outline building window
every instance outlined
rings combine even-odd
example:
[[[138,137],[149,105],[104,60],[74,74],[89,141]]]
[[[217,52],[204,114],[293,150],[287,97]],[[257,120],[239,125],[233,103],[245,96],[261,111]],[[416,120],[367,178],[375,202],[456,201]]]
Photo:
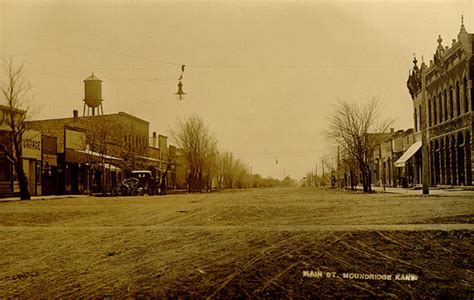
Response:
[[[438,103],[437,101],[438,109],[438,123],[441,123],[443,120],[442,99],[442,95],[440,92],[438,95]]]
[[[417,109],[416,107],[414,112],[415,128],[415,132],[418,131],[418,120],[417,113]]]
[[[466,77],[464,77],[463,82],[463,89],[464,107],[464,112],[468,112],[469,111],[468,98],[467,85],[467,81]]]
[[[418,110],[418,127],[420,131],[422,127],[421,120],[422,116],[420,115],[422,114],[421,105],[419,105]]]
[[[441,123],[442,121],[442,101],[441,94],[438,94],[436,105],[437,105],[437,124]]]
[[[433,98],[434,103],[433,104],[433,125],[436,125],[438,120],[437,119],[437,100],[435,95]]]
[[[444,117],[444,121],[447,121],[449,119],[448,110],[448,100],[447,93],[446,89],[444,89],[443,94],[443,103]]]
[[[454,87],[450,86],[449,91],[449,112],[450,118],[453,118],[454,116],[454,109],[453,92],[453,88]]]
[[[432,118],[431,103],[431,99],[429,99],[428,102],[428,112],[429,126],[433,125],[432,124]]]
[[[472,87],[472,83],[471,86],[467,86],[467,93],[470,97],[471,101],[471,111],[474,111],[474,89]]]
[[[459,82],[456,82],[456,109],[457,115],[458,117],[461,113],[461,106],[460,91],[460,87]]]

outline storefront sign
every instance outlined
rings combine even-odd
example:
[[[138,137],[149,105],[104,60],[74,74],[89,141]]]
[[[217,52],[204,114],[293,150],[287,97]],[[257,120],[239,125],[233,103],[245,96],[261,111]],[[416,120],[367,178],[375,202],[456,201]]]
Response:
[[[41,133],[38,131],[30,130],[26,130],[22,137],[23,155],[24,159],[25,158],[41,160]]]

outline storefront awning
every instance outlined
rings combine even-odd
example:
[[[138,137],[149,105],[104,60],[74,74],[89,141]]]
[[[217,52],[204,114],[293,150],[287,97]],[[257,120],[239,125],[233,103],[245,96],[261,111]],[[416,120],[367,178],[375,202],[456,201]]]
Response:
[[[105,154],[103,154],[89,150],[74,150],[74,151],[88,155],[90,155],[94,157],[102,158],[106,160],[115,160],[122,161],[123,159],[112,156]]]
[[[158,159],[157,158],[147,157],[141,156],[137,156],[137,158],[149,161],[155,162],[168,163],[164,160]]]
[[[406,162],[420,149],[422,144],[420,140],[419,142],[416,142],[409,147],[405,152],[395,163],[395,167],[404,167]]]
[[[122,170],[114,165],[107,163],[104,164],[105,169],[106,169],[110,171],[114,171],[118,172]],[[102,165],[101,163],[100,165]]]

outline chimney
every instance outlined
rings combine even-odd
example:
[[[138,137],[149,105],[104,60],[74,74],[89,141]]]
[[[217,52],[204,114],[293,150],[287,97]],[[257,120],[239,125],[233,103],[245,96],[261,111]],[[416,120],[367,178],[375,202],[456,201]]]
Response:
[[[156,143],[157,145],[157,136],[156,132],[153,132],[152,135],[152,146],[156,148],[157,147]]]
[[[394,132],[394,128],[390,128],[390,133],[393,134]]]
[[[76,119],[78,118],[78,110],[73,110],[73,118]]]

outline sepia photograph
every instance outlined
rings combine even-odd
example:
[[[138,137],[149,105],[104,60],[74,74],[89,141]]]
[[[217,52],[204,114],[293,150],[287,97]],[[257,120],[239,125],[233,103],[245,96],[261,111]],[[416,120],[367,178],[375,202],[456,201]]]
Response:
[[[474,2],[470,0],[332,0],[155,0],[0,0],[0,299],[163,299],[474,299]]]

